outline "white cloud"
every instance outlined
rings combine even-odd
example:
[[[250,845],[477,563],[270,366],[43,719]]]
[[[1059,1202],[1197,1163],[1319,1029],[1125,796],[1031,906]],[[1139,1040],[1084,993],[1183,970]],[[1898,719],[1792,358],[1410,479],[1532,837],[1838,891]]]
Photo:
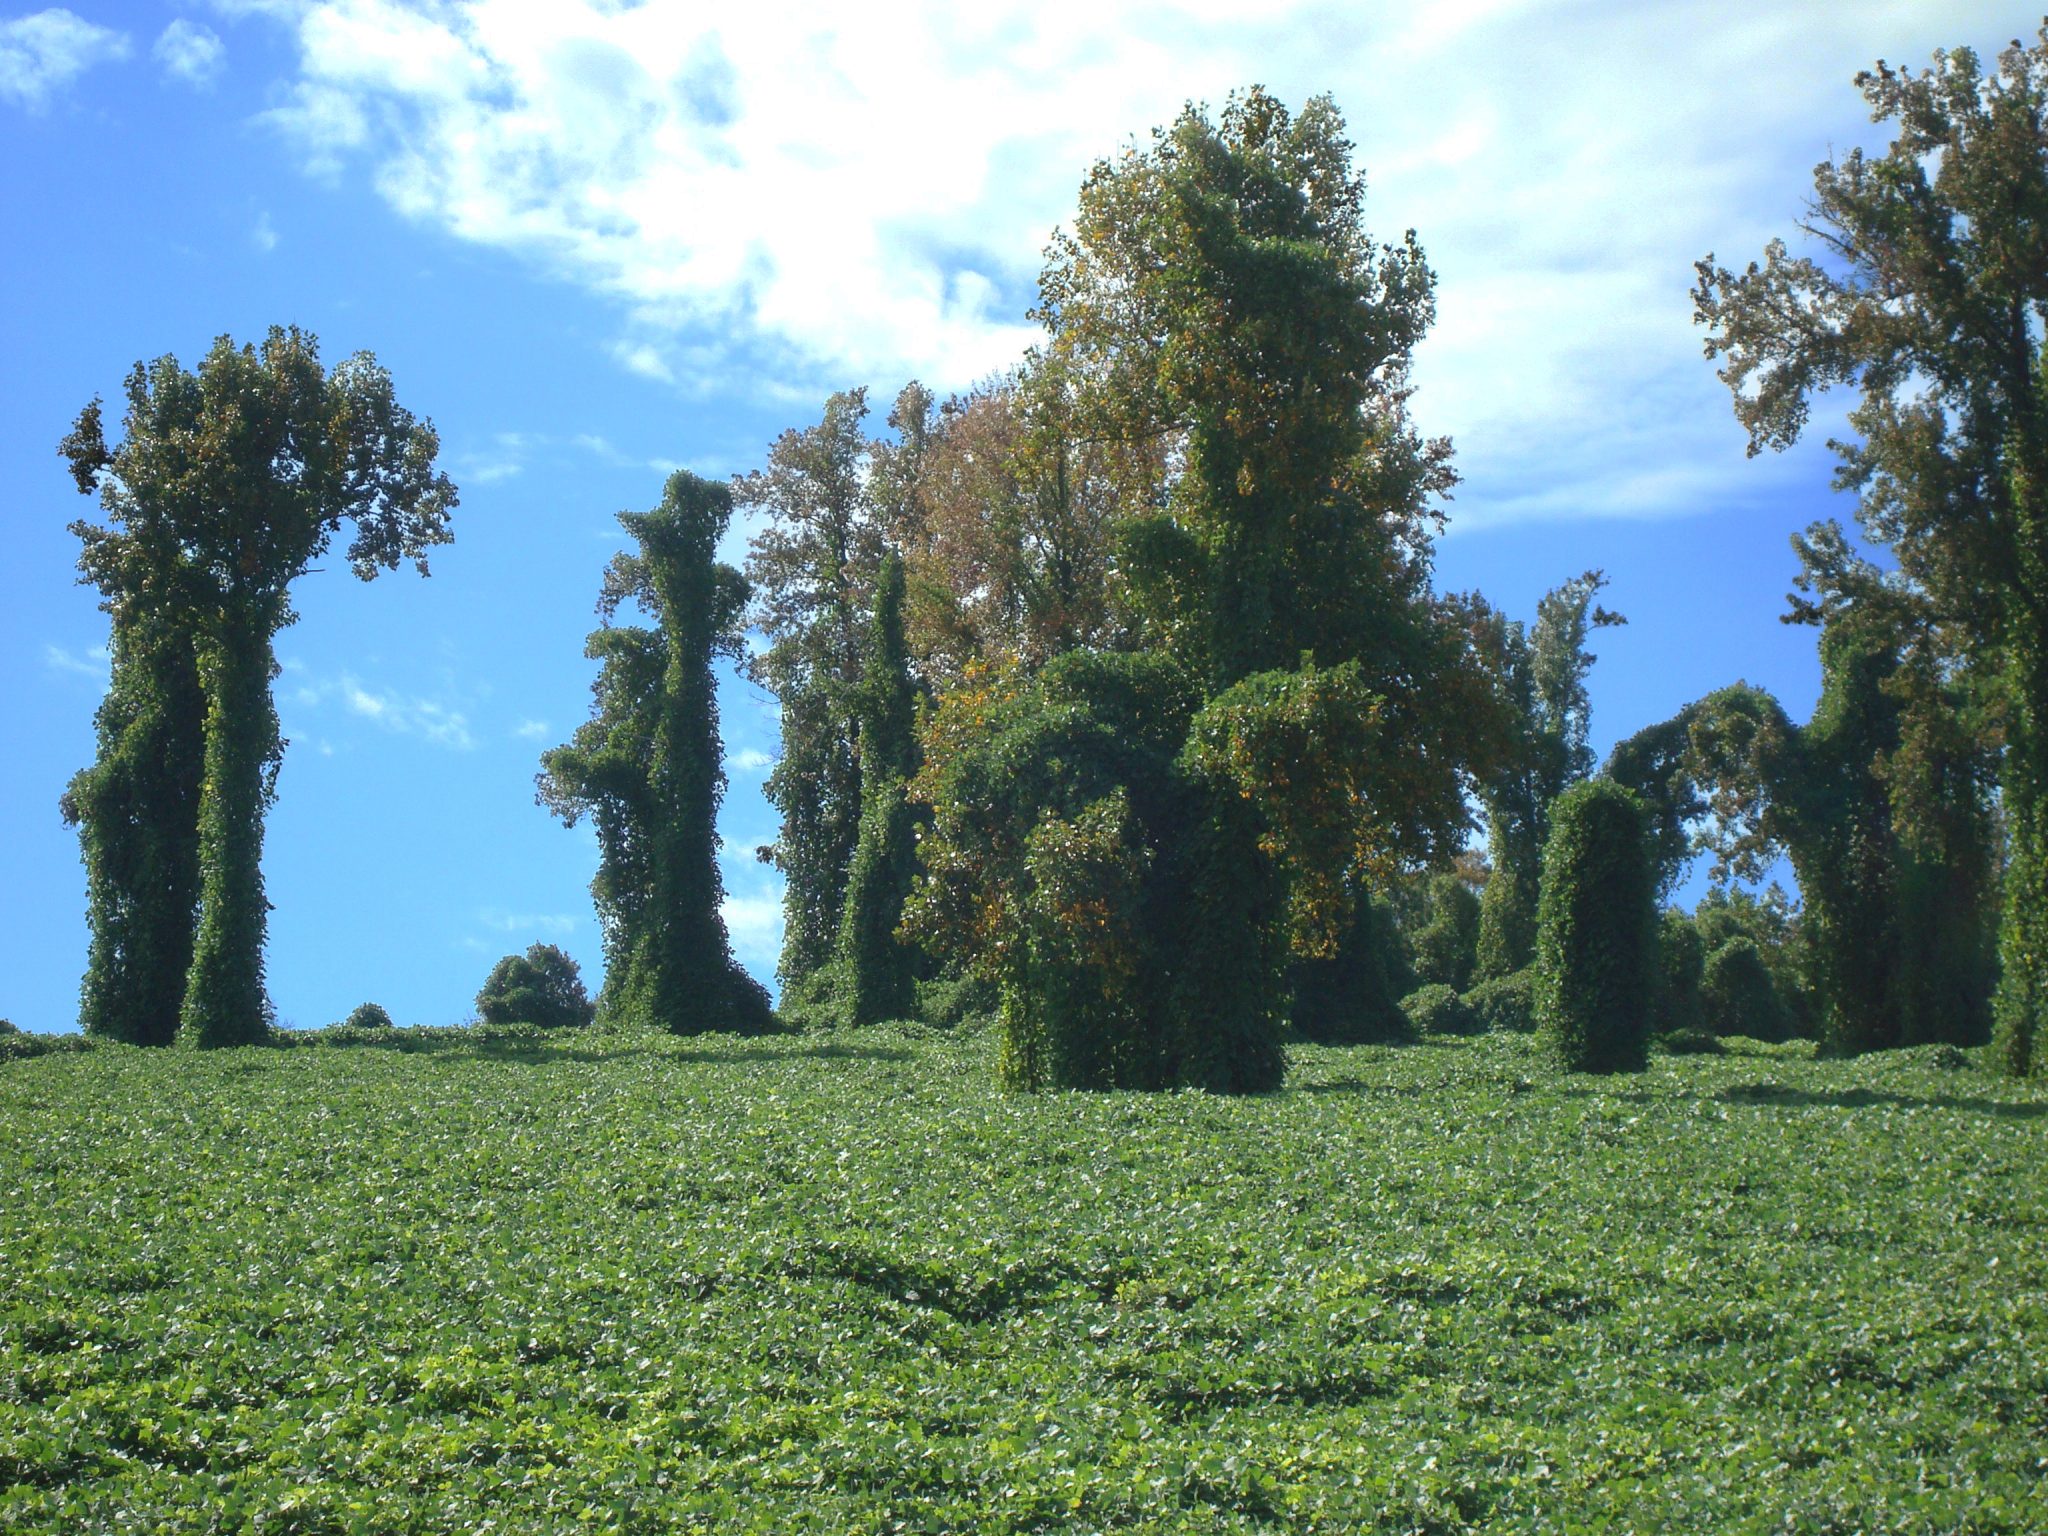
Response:
[[[1439,276],[1439,327],[1418,355],[1416,413],[1425,430],[1453,435],[1466,476],[1461,517],[1656,513],[1754,493],[1759,485],[1689,319],[1690,262],[1710,249],[1744,259],[1800,213],[1813,162],[1871,134],[1849,78],[1880,55],[1922,62],[1937,44],[1996,46],[2025,20],[2006,3],[1906,0],[1735,13],[1699,0],[1653,6],[1473,0],[1415,11],[1288,0],[1261,7],[1191,0],[1130,13],[1077,0],[732,7],[570,0],[544,7],[498,0],[416,10],[390,0],[315,0],[293,14],[301,61],[289,104],[269,115],[324,173],[360,165],[393,207],[459,238],[511,251],[620,303],[619,364],[688,391],[745,382],[760,396],[811,401],[823,385],[920,375],[940,386],[960,385],[1018,355],[1040,252],[1089,165],[1179,109],[1260,79],[1290,102],[1327,89],[1346,112],[1372,185],[1368,221],[1385,238],[1414,225]]]
[[[178,17],[170,23],[159,36],[152,50],[153,55],[169,76],[201,89],[210,88],[220,75],[225,63],[225,47],[220,37],[206,26]]]
[[[45,644],[44,649],[44,664],[53,671],[88,678],[102,685],[107,682],[110,671],[110,654],[104,646],[95,646],[80,654],[55,644]]]
[[[464,710],[437,699],[373,687],[346,673],[336,679],[299,681],[288,697],[291,703],[304,709],[316,709],[335,699],[350,713],[394,734],[407,735],[448,750],[471,751],[478,745]],[[287,667],[302,672],[303,668]]]
[[[266,211],[259,214],[257,221],[251,233],[251,242],[260,253],[267,254],[275,249],[279,241],[279,236],[269,213]]]
[[[487,908],[478,913],[478,920],[487,927],[498,932],[510,934],[540,933],[560,937],[570,935],[579,925],[580,919],[572,914],[532,914],[514,913],[494,908]]]
[[[131,44],[125,34],[84,20],[67,9],[52,8],[0,22],[0,99],[10,99],[34,113],[43,110],[56,92],[96,64],[127,58]]]
[[[782,939],[783,915],[781,898],[776,894],[740,895],[727,894],[720,908],[735,958],[757,976],[772,977],[778,959]]]
[[[770,753],[756,749],[748,748],[733,752],[727,759],[727,766],[729,770],[735,769],[747,772],[757,772],[770,768],[774,765],[775,759]]]
[[[512,733],[515,738],[525,740],[546,740],[551,733],[547,722],[537,719],[524,719],[514,728]]]

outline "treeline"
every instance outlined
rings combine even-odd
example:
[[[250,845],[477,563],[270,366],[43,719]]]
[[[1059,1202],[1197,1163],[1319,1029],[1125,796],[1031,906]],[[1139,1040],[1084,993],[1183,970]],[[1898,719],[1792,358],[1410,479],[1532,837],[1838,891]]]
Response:
[[[1989,1036],[2011,1071],[2032,1070],[2048,995],[2048,751],[2041,736],[2048,606],[2048,424],[2038,331],[2048,300],[2048,257],[2001,188],[2048,198],[2048,35],[1984,73],[1964,49],[1921,74],[1881,67],[1858,84],[1900,137],[1880,162],[1854,154],[1819,168],[1814,226],[1838,259],[1825,269],[1777,246],[1741,274],[1701,262],[1696,309],[1756,449],[1792,442],[1818,389],[1861,389],[1843,472],[1882,570],[1830,523],[1801,535],[1794,620],[1819,629],[1824,696],[1804,727],[1762,691],[1738,683],[1625,740],[1602,767],[1589,749],[1590,636],[1614,624],[1597,570],[1561,583],[1524,625],[1477,596],[1434,591],[1430,551],[1456,478],[1448,443],[1420,435],[1409,416],[1409,360],[1434,318],[1434,279],[1416,239],[1374,240],[1340,114],[1321,97],[1294,114],[1258,88],[1177,121],[1091,171],[1040,280],[1041,341],[1015,369],[945,401],[912,383],[874,428],[866,391],[840,393],[728,487],[679,473],[602,579],[592,718],[542,762],[541,802],[598,830],[604,1020],[679,1030],[771,1027],[766,995],[734,965],[721,919],[715,816],[723,789],[713,664],[733,658],[780,701],[783,752],[767,783],[786,898],[782,1014],[806,1026],[994,1009],[1005,1078],[1020,1086],[1273,1088],[1290,1038],[1387,1039],[1415,1029],[1541,1026],[1573,1068],[1639,1067],[1653,1035],[1814,1032],[1835,1052]],[[155,426],[156,400],[311,346],[278,332],[261,354],[219,346],[194,378],[165,363],[130,386],[129,443],[107,454],[91,407],[68,446],[83,489],[99,483],[116,528],[80,528],[115,625],[116,685],[101,713],[102,759],[72,790],[94,884],[87,1029],[155,1041],[178,1019],[203,1043],[260,1033],[260,938],[218,871],[246,893],[276,732],[241,743],[237,820],[209,808],[216,719],[271,720],[252,665],[273,629],[303,554],[272,561],[272,606],[228,625],[242,546],[150,539],[181,498],[183,438]],[[319,456],[283,490],[230,486],[256,513],[233,537],[269,540],[273,505],[317,504],[302,550],[353,518],[363,575],[446,535],[431,433],[391,405],[385,380],[367,469],[314,497]],[[1803,905],[1722,889],[1693,916],[1658,909],[1697,854],[1734,878],[1790,856]],[[257,980],[218,1005],[195,957],[229,953]],[[713,553],[736,509],[759,525],[743,572]],[[221,573],[191,602],[185,562]]]

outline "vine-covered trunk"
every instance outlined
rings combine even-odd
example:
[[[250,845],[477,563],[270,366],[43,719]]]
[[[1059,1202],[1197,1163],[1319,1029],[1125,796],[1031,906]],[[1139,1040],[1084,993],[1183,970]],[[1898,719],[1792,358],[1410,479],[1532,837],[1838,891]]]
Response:
[[[268,1035],[269,1009],[264,986],[264,949],[268,908],[260,872],[267,774],[278,738],[269,685],[271,660],[267,632],[258,624],[228,621],[210,636],[201,662],[201,680],[208,697],[199,820],[200,916],[182,1009],[181,1033],[202,1048],[261,1043]]]
[[[191,957],[199,880],[197,826],[204,704],[189,648],[173,640],[129,638],[115,642],[114,676],[97,718],[99,749],[95,764],[75,779],[65,800],[66,817],[78,823],[87,873],[89,944],[87,969],[81,988],[80,1024],[87,1034],[139,1045],[167,1045],[176,1035]]]
[[[1998,1059],[2011,1074],[2021,1077],[2048,1067],[2048,702],[2048,672],[2038,631],[2022,651],[2002,773],[2003,800],[2008,840],[2008,858],[2003,881],[2000,938],[2001,977],[1996,1006]]]

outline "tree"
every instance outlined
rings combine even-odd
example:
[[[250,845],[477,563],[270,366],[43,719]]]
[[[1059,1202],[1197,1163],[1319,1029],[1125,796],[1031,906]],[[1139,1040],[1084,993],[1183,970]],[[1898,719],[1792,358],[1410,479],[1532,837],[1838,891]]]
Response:
[[[591,717],[568,744],[543,754],[538,799],[569,825],[591,814],[600,840],[600,869],[593,883],[606,948],[607,974],[601,1002],[609,1020],[679,1032],[761,1029],[770,1019],[765,993],[734,963],[721,911],[723,884],[717,861],[716,818],[724,787],[713,662],[737,657],[748,588],[739,572],[715,559],[716,546],[731,517],[730,488],[679,470],[668,478],[661,503],[650,512],[618,514],[638,553],[617,554],[607,568],[598,607],[605,624],[591,636],[586,653],[602,662]],[[631,602],[656,621],[653,628],[616,625],[618,610]]]
[[[64,820],[78,827],[87,871],[89,951],[79,1017],[85,1033],[139,1045],[169,1045],[176,1036],[191,959],[200,884],[198,812],[202,779],[204,700],[190,631],[151,580],[152,571],[131,546],[126,560],[101,566],[103,605],[113,619],[109,689],[94,718],[98,748],[94,764],[73,777],[60,804]]]
[[[849,874],[838,949],[842,1011],[847,1023],[858,1025],[909,1015],[914,1010],[918,952],[896,934],[916,874],[919,809],[908,799],[908,785],[919,765],[916,726],[916,688],[910,677],[903,621],[904,577],[902,561],[892,554],[884,558],[877,583],[873,622],[859,695],[862,808],[859,835]]]
[[[1587,778],[1595,763],[1589,746],[1590,704],[1585,681],[1596,658],[1586,647],[1592,630],[1624,624],[1626,619],[1596,603],[1607,577],[1594,569],[1548,592],[1539,602],[1533,633],[1502,620],[1494,650],[1499,681],[1513,723],[1510,747],[1500,768],[1479,787],[1488,825],[1490,873],[1482,896],[1477,943],[1477,974],[1482,980],[1509,975],[1527,965],[1533,957],[1542,850],[1547,838],[1550,807],[1566,788]]]
[[[111,526],[72,525],[84,545],[80,569],[104,594],[128,593],[172,648],[189,645],[204,706],[197,820],[198,918],[179,1013],[181,1030],[201,1046],[245,1044],[265,1038],[270,1011],[262,980],[267,908],[261,874],[262,825],[282,750],[271,693],[274,635],[294,620],[290,586],[349,523],[348,563],[361,580],[409,560],[425,575],[427,550],[446,541],[456,488],[433,464],[440,445],[432,427],[396,403],[388,373],[363,352],[326,371],[310,334],[273,327],[259,348],[219,338],[193,373],[168,356],[129,373],[123,443],[107,448],[97,399],[82,412],[61,448],[82,491],[97,487]],[[77,802],[89,840],[96,836],[94,795],[121,777],[116,772]],[[137,682],[151,706],[170,703],[161,684]],[[98,947],[96,962],[121,946]]]
[[[1655,876],[1644,806],[1632,792],[1609,781],[1588,779],[1565,792],[1553,806],[1539,901],[1535,991],[1538,1022],[1568,1071],[1640,1071],[1646,1063],[1652,1015],[1659,989]]]
[[[587,996],[576,961],[557,946],[535,942],[523,954],[507,955],[494,965],[475,1001],[480,1020],[490,1024],[528,1024],[544,1028],[571,1028],[591,1024],[595,1011]],[[391,1024],[387,1015],[380,1022],[386,1028]],[[364,1022],[352,1015],[350,1024]]]
[[[1756,879],[1779,850],[1789,854],[1800,887],[1826,1046],[1843,1054],[1932,1041],[1972,1042],[1984,1037],[1990,987],[1991,831],[1983,786],[1966,742],[1960,759],[1949,759],[1924,733],[1915,741],[1898,683],[1910,679],[1895,626],[1845,603],[1835,603],[1822,633],[1823,694],[1808,725],[1794,727],[1771,695],[1743,684],[1720,690],[1687,710],[1688,774],[1704,793],[1719,871]]]
[[[1781,240],[1739,274],[1706,259],[1697,264],[1696,314],[1754,453],[1791,444],[1804,431],[1813,395],[1837,384],[1857,387],[1852,441],[1836,442],[1838,487],[1858,492],[1861,529],[1897,560],[1911,667],[1954,674],[2001,743],[2000,786],[2007,841],[1998,1008],[2002,1059],[2017,1073],[2035,1067],[2048,1010],[2048,632],[2048,424],[2041,337],[2048,318],[2048,264],[2041,238],[2048,202],[2048,25],[2031,46],[2014,41],[1987,75],[1970,48],[1939,51],[1924,72],[1880,64],[1855,78],[1876,122],[1897,124],[1892,145],[1875,159],[1856,150],[1816,167],[1814,201],[1803,229],[1819,243],[1825,260],[1792,256]]]
[[[765,469],[735,480],[734,499],[740,507],[768,514],[751,543],[745,569],[752,591],[751,625],[766,636],[767,648],[747,661],[749,676],[775,694],[781,705],[781,756],[765,788],[781,817],[780,834],[769,856],[785,877],[785,935],[779,973],[786,992],[801,992],[807,978],[832,958],[840,930],[846,878],[858,838],[860,807],[856,689],[861,675],[863,618],[869,611],[885,540],[884,518],[865,484],[872,446],[864,431],[866,391],[858,389],[831,396],[817,425],[784,432],[771,447]]]

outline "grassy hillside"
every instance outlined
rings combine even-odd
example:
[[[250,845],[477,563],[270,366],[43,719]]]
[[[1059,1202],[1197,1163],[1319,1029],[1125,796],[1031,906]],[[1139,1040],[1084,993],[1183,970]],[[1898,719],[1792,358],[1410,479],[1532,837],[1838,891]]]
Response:
[[[548,1045],[154,1054],[119,1049],[0,1062],[0,1529],[349,1533],[499,1531],[2044,1531],[2048,1518],[2048,1093],[1918,1053],[1815,1064],[1795,1049],[1658,1061],[1643,1078],[1562,1078],[1521,1038],[1297,1053],[1288,1091],[1270,1099],[999,1094],[985,1045],[881,1030],[834,1040],[562,1040]]]

